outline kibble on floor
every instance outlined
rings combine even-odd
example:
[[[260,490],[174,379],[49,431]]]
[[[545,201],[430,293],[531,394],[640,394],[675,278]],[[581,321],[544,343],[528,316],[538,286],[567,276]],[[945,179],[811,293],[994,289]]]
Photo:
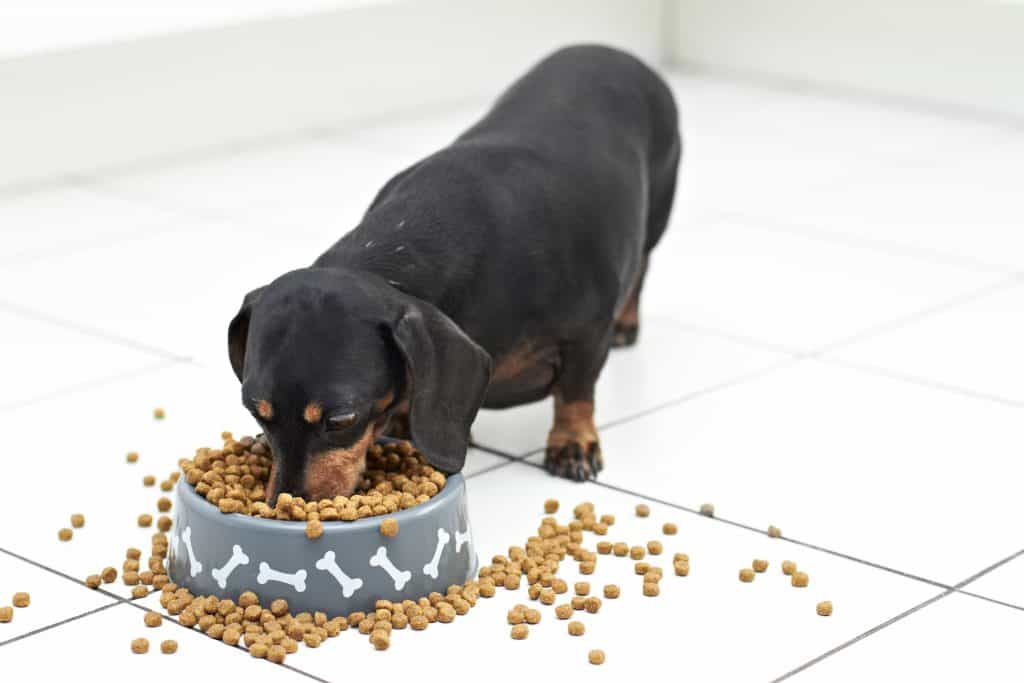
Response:
[[[77,513],[70,515],[70,523],[73,528],[82,528],[85,523],[85,519],[84,515]]]
[[[0,606],[0,623],[8,623],[12,621],[14,613],[13,607],[9,606]]]
[[[21,608],[25,608],[29,606],[31,601],[30,594],[26,592],[16,592],[12,598],[12,603],[14,607]]]
[[[71,541],[73,535],[72,529],[68,528],[62,528],[58,530],[58,539],[63,542]]]
[[[588,656],[588,660],[591,664],[596,665],[600,665],[604,663],[605,659],[605,654],[603,650],[598,649],[594,649],[589,651]]]
[[[136,654],[144,654],[148,652],[149,648],[149,643],[147,639],[143,638],[138,638],[131,641],[131,651]]]
[[[816,613],[821,616],[830,616],[833,611],[833,605],[831,601],[821,601],[816,606]]]

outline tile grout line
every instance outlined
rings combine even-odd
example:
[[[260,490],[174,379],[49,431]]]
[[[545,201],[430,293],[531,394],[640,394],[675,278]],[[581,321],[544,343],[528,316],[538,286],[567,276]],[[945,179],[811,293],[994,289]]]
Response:
[[[777,683],[789,679],[816,664],[907,617],[952,594],[959,593],[962,587],[971,583],[1024,554],[1024,548],[988,566],[938,594],[894,616],[825,652],[776,678],[771,679],[770,683]]]
[[[132,607],[144,612],[156,611],[136,601],[106,590],[102,588],[90,589],[81,581],[63,572],[0,546],[0,552],[61,578],[69,581],[83,589],[102,594],[112,600],[108,604],[48,625],[5,641],[0,641],[0,647],[13,643],[28,637],[110,608],[125,605]],[[278,665],[320,683],[330,683],[332,682],[288,664]],[[181,624],[177,619],[170,615],[161,614],[162,618],[173,623],[177,626],[193,632],[195,630]],[[232,649],[247,653],[246,649],[235,645]],[[158,591],[152,590],[148,596],[154,596]]]

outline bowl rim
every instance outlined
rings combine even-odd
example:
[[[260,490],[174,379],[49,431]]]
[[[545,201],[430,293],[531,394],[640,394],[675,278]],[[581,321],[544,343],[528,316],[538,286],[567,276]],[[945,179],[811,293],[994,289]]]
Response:
[[[432,514],[434,510],[446,505],[463,491],[465,487],[464,476],[459,472],[446,475],[447,480],[443,489],[428,501],[391,514],[381,515],[350,521],[332,521],[322,522],[325,536],[329,534],[339,536],[345,533],[353,533],[372,530],[379,534],[380,523],[385,519],[391,518],[396,520],[400,527],[403,520],[407,521]],[[193,487],[182,476],[177,483],[178,494],[184,505],[201,516],[216,519],[216,524],[230,523],[252,531],[262,531],[277,534],[292,534],[306,538],[306,524],[300,521],[289,521],[256,517],[239,513],[223,513],[214,505],[198,494]]]

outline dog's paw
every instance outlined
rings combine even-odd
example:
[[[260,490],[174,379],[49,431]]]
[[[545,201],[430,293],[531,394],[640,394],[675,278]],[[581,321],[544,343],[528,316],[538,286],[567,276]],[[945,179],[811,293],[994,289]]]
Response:
[[[599,443],[595,441],[585,445],[575,441],[571,441],[560,446],[549,446],[546,451],[544,465],[548,472],[557,476],[576,481],[584,481],[596,479],[597,475],[603,468],[603,460]]]
[[[632,346],[637,342],[639,327],[637,324],[627,325],[619,323],[615,323],[613,330],[613,335],[611,345],[614,348],[624,348]]]

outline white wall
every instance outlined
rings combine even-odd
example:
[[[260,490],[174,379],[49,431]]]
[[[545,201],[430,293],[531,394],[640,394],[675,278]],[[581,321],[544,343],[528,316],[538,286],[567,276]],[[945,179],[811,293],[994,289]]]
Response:
[[[942,105],[1024,117],[1024,1],[1004,0],[675,0],[674,33],[669,32],[670,52],[675,63],[697,65],[926,100]]]
[[[294,16],[287,16],[0,60],[0,187],[22,186],[69,174],[83,173],[316,127],[338,126],[388,113],[494,94],[546,52],[573,41],[599,41],[623,47],[652,60],[659,52],[659,0],[391,0]]]

